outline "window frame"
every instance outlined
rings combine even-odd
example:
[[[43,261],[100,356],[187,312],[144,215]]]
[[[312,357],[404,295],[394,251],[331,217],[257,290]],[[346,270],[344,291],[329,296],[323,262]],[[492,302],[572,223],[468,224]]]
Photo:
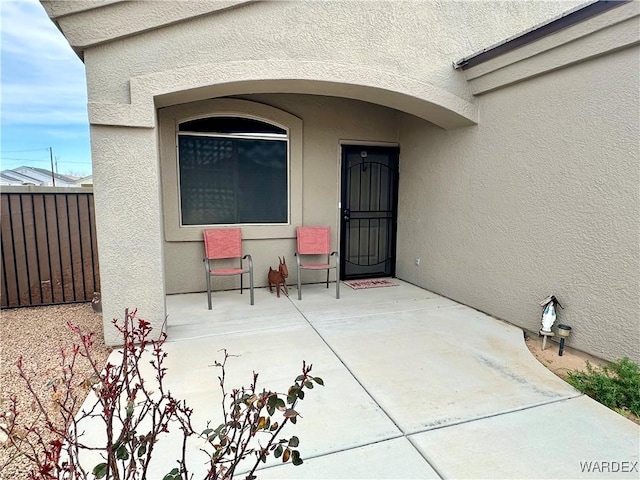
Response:
[[[277,137],[273,135],[263,134],[232,134],[201,132],[185,131],[180,131],[180,125],[190,121],[214,117],[229,117],[229,115],[215,114],[211,115],[200,116],[193,118],[189,118],[181,120],[176,124],[176,145],[177,149],[176,158],[176,163],[178,187],[180,190],[180,172],[179,139],[181,135],[195,137],[200,137],[230,139],[280,141],[286,141],[286,172],[287,194],[286,198],[287,218],[285,222],[262,222],[258,223],[250,222],[226,223],[200,224],[190,224],[186,225],[183,223],[182,206],[182,196],[179,189],[178,201],[179,203],[178,208],[180,227],[197,227],[201,228],[232,227],[275,225],[290,225],[291,221],[291,175],[290,160],[291,156],[290,147],[290,135],[289,128],[248,115],[235,115],[231,118],[242,118],[255,120],[275,126],[285,131],[284,137]]]
[[[163,208],[164,233],[166,241],[202,241],[202,229],[208,227],[239,226],[243,231],[243,239],[295,238],[295,226],[302,224],[302,146],[303,124],[301,119],[282,110],[260,103],[246,100],[225,98],[201,101],[165,107],[158,109],[158,138],[161,181],[161,197]],[[178,146],[179,124],[191,120],[215,116],[240,117],[269,123],[285,130],[288,135],[288,222],[284,224],[240,224],[182,225],[179,179]]]

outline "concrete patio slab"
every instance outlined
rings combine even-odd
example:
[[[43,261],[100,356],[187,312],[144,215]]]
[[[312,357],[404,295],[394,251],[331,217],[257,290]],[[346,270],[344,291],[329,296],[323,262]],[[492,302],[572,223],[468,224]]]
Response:
[[[248,290],[241,296],[238,291],[224,292],[214,292],[212,303],[212,310],[208,310],[206,294],[200,293],[177,295],[167,296],[167,309],[168,313],[167,332],[171,340],[181,340],[209,335],[224,334],[240,331],[253,331],[289,325],[293,322],[306,323],[294,305],[284,297],[280,300],[266,289],[255,289],[255,305],[250,305]]]
[[[504,323],[490,318],[466,307],[433,307],[387,314],[345,318],[316,320],[311,323],[352,373],[406,434],[436,427],[580,395],[577,391],[541,367],[525,348],[522,332]]]
[[[457,306],[456,303],[444,297],[439,296],[435,296],[423,298],[407,298],[403,300],[396,299],[391,302],[387,299],[388,294],[366,299],[358,299],[359,301],[344,306],[338,305],[329,305],[323,309],[321,305],[315,305],[311,306],[307,305],[305,300],[299,302],[295,300],[297,307],[307,320],[313,323],[319,321],[330,319],[336,320],[357,317],[364,317],[368,315],[374,315],[395,314],[401,312],[409,312],[427,309]]]
[[[378,478],[391,479],[440,479],[440,477],[429,465],[410,443],[406,438],[399,438],[336,453],[332,455],[306,459],[302,465],[295,467],[284,465],[258,470],[258,477],[262,479],[298,479],[302,480],[313,479],[356,479],[369,480]]]
[[[411,436],[411,440],[437,469],[444,478],[493,478],[497,479],[532,478],[576,479],[581,478],[640,478],[639,467],[640,438],[638,426],[586,396],[582,396],[528,409],[431,431]]]
[[[299,320],[269,327],[235,331],[222,336],[219,332],[200,338],[167,342],[165,349],[168,355],[166,366],[171,372],[181,372],[178,377],[168,378],[167,385],[177,398],[183,398],[194,407],[193,424],[198,432],[205,429],[208,419],[216,426],[222,421],[220,409],[221,396],[217,378],[220,369],[213,367],[214,362],[223,360],[223,348],[234,356],[228,360],[226,384],[228,390],[250,384],[253,371],[259,372],[258,390],[267,389],[285,392],[300,372],[303,360],[314,364],[313,375],[328,379],[324,387],[317,387],[309,391],[297,409],[303,417],[297,423],[282,430],[282,438],[299,435],[305,456],[319,457],[377,442],[399,437],[403,434],[339,361],[308,323],[301,324]],[[267,464],[278,464],[277,460],[271,458]],[[346,424],[349,428],[335,428]]]
[[[602,475],[582,473],[579,462],[625,462],[628,469],[638,460],[639,427],[580,394],[539,364],[527,349],[520,329],[397,279],[399,286],[364,290],[343,289],[339,301],[322,285],[306,285],[300,302],[293,286],[289,297],[277,298],[266,289],[256,289],[256,305],[250,307],[247,295],[240,296],[238,292],[215,292],[213,310],[207,310],[206,293],[168,296],[167,384],[173,393],[193,407],[195,430],[205,429],[207,420],[220,424],[220,394],[214,362],[223,360],[222,348],[237,357],[229,358],[226,383],[229,388],[250,384],[253,370],[259,372],[258,386],[284,392],[299,373],[303,359],[314,364],[313,375],[322,377],[326,385],[309,392],[299,407],[302,418],[282,431],[282,436],[298,435],[304,464],[297,468],[270,457],[258,478],[576,478],[597,478]],[[177,436],[158,442],[151,478],[160,478],[176,465]],[[203,456],[192,462],[196,479],[204,472]],[[190,456],[196,459],[201,443],[190,441]],[[639,479],[637,472],[624,472]]]
[[[227,389],[251,383],[253,370],[259,373],[258,389],[266,388],[284,393],[300,373],[303,360],[313,364],[312,374],[327,380],[324,387],[317,387],[309,392],[298,408],[303,418],[294,428],[309,438],[316,437],[315,431],[323,434],[307,446],[314,455],[346,449],[365,444],[363,437],[379,441],[398,436],[402,434],[308,325],[292,325],[278,330],[261,330],[255,333],[239,332],[222,337],[214,336],[192,340],[167,343],[165,349],[168,354],[166,367],[171,371],[181,371],[180,377],[169,379],[170,389],[179,397],[189,398],[195,393],[208,397],[208,401],[217,407],[221,400],[217,378],[220,370],[212,366],[216,360],[222,361],[224,355],[220,350],[224,348],[232,355],[227,364]],[[334,429],[332,425],[345,423],[353,427],[346,430]],[[196,413],[195,417],[203,423],[208,419]],[[341,408],[340,404],[358,406],[353,409]]]

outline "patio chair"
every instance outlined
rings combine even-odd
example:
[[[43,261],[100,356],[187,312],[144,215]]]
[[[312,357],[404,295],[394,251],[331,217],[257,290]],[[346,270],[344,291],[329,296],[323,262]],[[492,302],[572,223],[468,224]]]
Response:
[[[203,231],[205,247],[205,257],[203,260],[205,266],[208,301],[208,309],[212,310],[211,291],[212,293],[211,280],[211,276],[221,276],[240,275],[240,285],[241,295],[243,292],[243,275],[248,273],[250,282],[249,286],[250,290],[250,304],[254,306],[254,297],[253,266],[252,258],[250,254],[242,255],[242,237],[240,228],[220,228],[218,229],[206,229]],[[231,267],[217,268],[213,268],[213,261],[223,259],[232,259],[239,258],[239,267],[235,268]],[[248,268],[243,268],[243,259],[248,259]]]
[[[301,288],[301,270],[327,270],[327,276],[326,283],[328,289],[329,287],[329,276],[331,268],[336,270],[336,299],[340,299],[339,288],[339,253],[330,249],[330,227],[297,227],[297,250],[295,253],[297,264],[297,277],[298,301],[302,299]],[[303,263],[301,256],[318,256],[326,256],[326,263]],[[332,267],[330,260],[332,256],[335,256],[335,262]]]

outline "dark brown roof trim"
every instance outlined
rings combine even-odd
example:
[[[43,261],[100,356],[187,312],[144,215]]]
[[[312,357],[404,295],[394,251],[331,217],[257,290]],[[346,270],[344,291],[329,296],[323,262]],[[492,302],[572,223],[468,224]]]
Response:
[[[508,39],[496,45],[483,50],[480,52],[464,58],[458,61],[453,64],[454,68],[465,70],[499,56],[563,29],[578,23],[616,7],[627,3],[633,0],[599,0],[595,2],[567,13],[556,19],[532,29],[524,33]]]

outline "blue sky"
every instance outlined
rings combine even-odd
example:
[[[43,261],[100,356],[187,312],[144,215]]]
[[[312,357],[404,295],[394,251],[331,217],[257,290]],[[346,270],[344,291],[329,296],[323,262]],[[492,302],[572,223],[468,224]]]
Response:
[[[1,124],[0,141],[0,168],[5,169],[26,165],[50,169],[49,146],[53,149],[54,161],[57,160],[57,172],[63,174],[90,175],[91,165],[85,72],[83,64],[51,21],[37,0],[0,0],[0,43],[1,51],[0,120]]]

